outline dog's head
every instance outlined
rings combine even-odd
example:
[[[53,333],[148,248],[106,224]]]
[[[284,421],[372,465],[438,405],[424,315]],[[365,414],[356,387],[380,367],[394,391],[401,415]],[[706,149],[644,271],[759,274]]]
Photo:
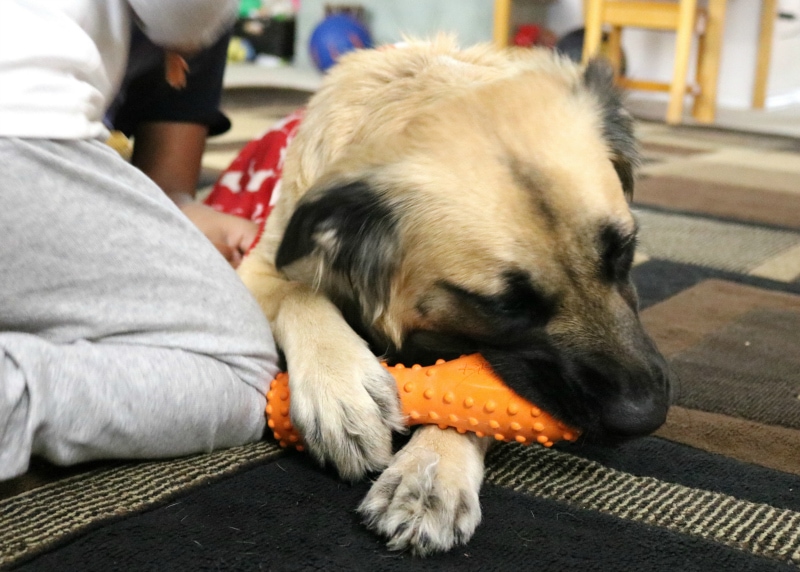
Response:
[[[295,163],[305,163],[310,187],[297,204],[277,254],[276,264],[291,278],[316,285],[339,305],[349,322],[381,354],[399,362],[425,363],[480,351],[514,390],[592,437],[616,439],[646,434],[665,421],[670,386],[667,365],[640,324],[635,290],[630,275],[638,229],[625,200],[633,193],[633,169],[637,161],[631,120],[622,107],[609,68],[597,61],[582,70],[549,54],[506,56],[490,50],[468,56],[434,54],[415,71],[384,78],[369,100],[350,95],[363,88],[352,82],[352,74],[375,75],[374,61],[369,73],[356,69],[368,56],[351,57],[309,108],[303,142]],[[332,102],[349,97],[362,103],[344,106],[352,123],[347,129]]]

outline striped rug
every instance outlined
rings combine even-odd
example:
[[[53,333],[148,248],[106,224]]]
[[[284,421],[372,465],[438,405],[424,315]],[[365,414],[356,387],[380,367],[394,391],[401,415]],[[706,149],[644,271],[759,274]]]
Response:
[[[632,571],[798,570],[800,566],[800,141],[702,128],[643,123],[638,127],[646,160],[637,186],[634,209],[641,228],[641,246],[634,271],[646,326],[680,377],[675,406],[658,434],[611,449],[586,445],[567,445],[549,449],[508,444],[496,447],[489,455],[481,501],[484,520],[469,545],[422,561],[404,553],[393,553],[362,526],[354,510],[370,483],[346,484],[302,454],[285,452],[268,442],[172,461],[102,464],[62,471],[38,462],[27,476],[0,485],[0,567],[21,570],[485,570]],[[305,94],[275,91],[267,100],[246,91],[226,96],[235,130],[209,146],[205,164],[210,181],[245,142],[303,101]]]

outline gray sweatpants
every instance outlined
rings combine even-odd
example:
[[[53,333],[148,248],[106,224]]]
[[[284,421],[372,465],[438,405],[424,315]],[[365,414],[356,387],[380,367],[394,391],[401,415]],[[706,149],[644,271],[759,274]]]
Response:
[[[32,453],[62,465],[100,458],[152,458],[181,455],[245,443],[263,437],[266,386],[277,371],[276,351],[269,327],[253,298],[220,254],[147,177],[120,159],[113,151],[97,141],[55,141],[0,138],[0,481],[24,473]]]

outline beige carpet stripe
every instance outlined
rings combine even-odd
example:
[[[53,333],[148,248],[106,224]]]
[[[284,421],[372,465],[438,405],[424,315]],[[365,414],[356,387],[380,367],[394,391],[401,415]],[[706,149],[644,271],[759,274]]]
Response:
[[[652,176],[659,175],[680,177],[689,174],[692,180],[739,186],[751,187],[766,190],[786,193],[792,195],[800,194],[800,174],[783,171],[772,171],[751,166],[747,164],[728,163],[724,161],[729,158],[724,156],[717,162],[715,152],[678,161],[670,161],[645,165],[641,169],[641,174]],[[792,154],[792,160],[797,162],[797,155]]]
[[[790,248],[800,245],[800,232],[772,229],[725,221],[704,219],[681,214],[653,211],[642,208],[634,208],[634,213],[640,227],[639,242],[643,253],[654,259],[690,264],[739,273],[746,273]],[[800,217],[796,217],[795,225],[800,226]],[[800,208],[799,199],[795,207]]]
[[[778,281],[791,282],[800,277],[800,244],[782,252],[767,260],[757,267],[751,270],[749,274]]]
[[[647,477],[641,477],[614,470],[595,462],[541,447],[519,447],[512,444],[498,447],[492,454],[487,467],[486,480],[494,484],[625,519],[712,541],[760,556],[800,564],[800,513],[740,499],[719,493],[692,488]]]
[[[691,172],[678,175],[668,175],[641,177],[637,181],[634,200],[635,205],[655,206],[673,211],[691,212],[697,215],[703,215],[790,228],[800,228],[800,195],[767,190],[765,189],[697,180],[691,179]]]
[[[660,437],[689,445],[702,450],[789,473],[800,475],[800,431],[732,417],[718,413],[713,413],[673,406],[670,410],[666,424],[655,433]]]
[[[101,469],[45,485],[0,502],[0,566],[7,565],[22,557],[39,551],[66,536],[102,520],[143,510],[180,492],[185,492],[196,486],[235,472],[250,464],[280,455],[283,451],[275,444],[268,441],[175,460],[147,462],[108,469]]]
[[[654,339],[662,353],[669,358],[694,346],[708,335],[727,326],[749,312],[760,309],[800,312],[800,296],[793,294],[766,290],[721,280],[706,280],[667,299],[649,308],[642,312],[642,320],[645,328]]]
[[[800,157],[797,153],[783,152],[771,150],[753,149],[745,147],[731,147],[722,149],[714,153],[700,156],[693,159],[699,162],[728,165],[767,171],[771,173],[785,173],[799,177],[794,180],[800,182]]]

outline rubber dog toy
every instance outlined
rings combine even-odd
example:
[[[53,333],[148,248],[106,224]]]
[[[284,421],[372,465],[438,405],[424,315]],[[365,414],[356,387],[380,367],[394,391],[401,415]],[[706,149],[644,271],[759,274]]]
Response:
[[[487,362],[478,353],[449,361],[439,360],[435,365],[426,367],[415,365],[410,368],[400,365],[390,367],[383,363],[396,379],[402,407],[409,425],[434,424],[443,429],[454,428],[460,433],[473,432],[481,437],[489,435],[500,441],[514,441],[525,444],[538,443],[550,448],[558,440],[576,441],[579,433],[517,395],[496,376]],[[282,447],[292,446],[303,451],[302,439],[289,418],[290,403],[289,379],[287,373],[280,373],[272,382],[268,392],[266,410],[269,427]]]

